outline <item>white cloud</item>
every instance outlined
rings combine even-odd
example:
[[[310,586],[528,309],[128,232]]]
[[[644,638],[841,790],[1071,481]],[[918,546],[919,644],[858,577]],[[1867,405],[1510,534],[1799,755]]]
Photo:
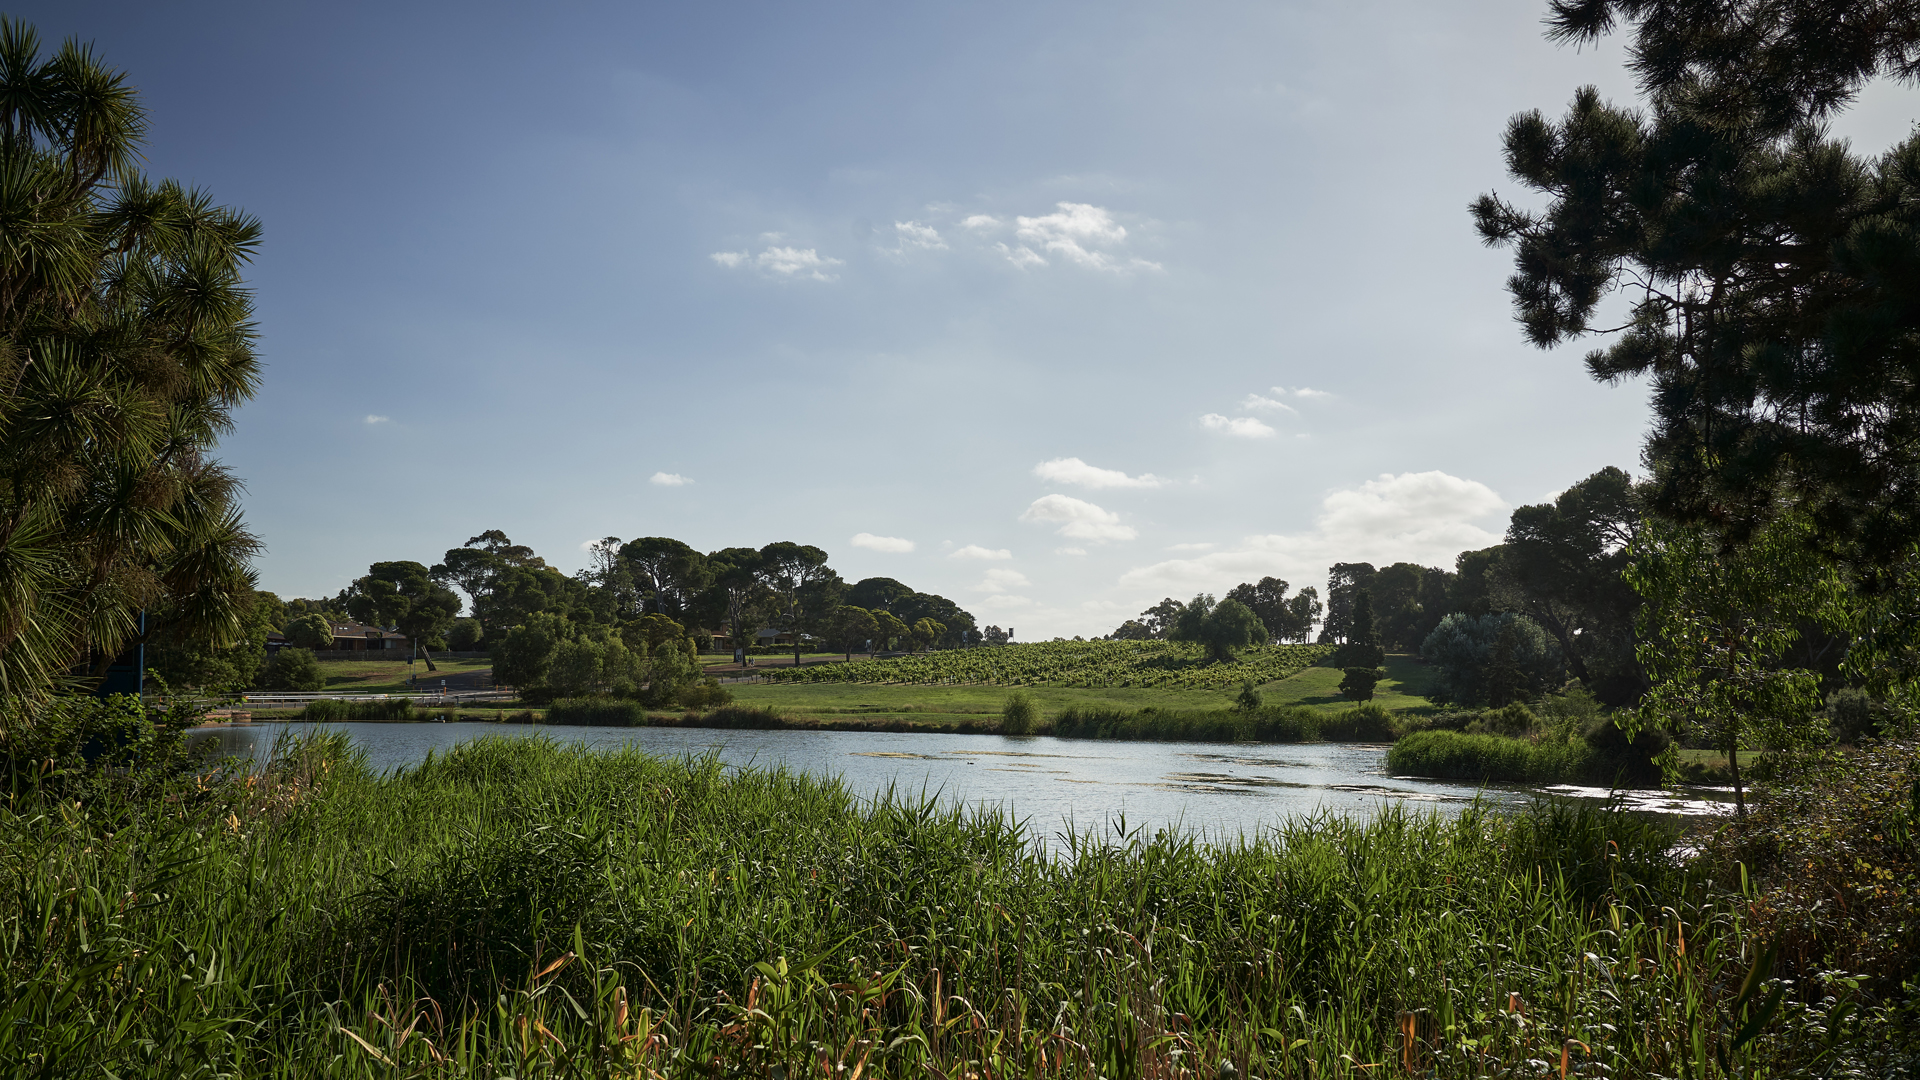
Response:
[[[1001,609],[1024,608],[1032,606],[1035,602],[1025,596],[1007,595],[990,595],[978,603],[980,607],[991,609]]]
[[[1036,465],[1032,471],[1035,476],[1051,482],[1073,484],[1094,489],[1111,488],[1158,488],[1166,482],[1150,474],[1133,477],[1121,471],[1095,467],[1075,457],[1049,460]]]
[[[914,542],[903,538],[880,536],[862,531],[849,539],[852,546],[886,553],[911,553],[915,548]]]
[[[649,478],[650,483],[661,486],[683,486],[695,483],[691,478],[678,474],[658,471]]]
[[[1277,386],[1272,388],[1273,392],[1283,395],[1290,395],[1301,398],[1330,398],[1336,396],[1328,392],[1305,387],[1290,389],[1283,387]]]
[[[1059,525],[1058,534],[1073,539],[1097,541],[1130,540],[1136,536],[1136,530],[1121,523],[1118,515],[1089,502],[1058,494],[1051,494],[1035,500],[1021,515],[1022,521]]]
[[[976,230],[987,230],[997,228],[1001,225],[1000,220],[990,215],[984,214],[975,214],[964,219],[961,223],[963,227]]]
[[[1025,246],[1011,248],[1002,241],[993,246],[998,251],[1017,267],[1024,269],[1031,267],[1048,265],[1047,260]]]
[[[1215,413],[1208,413],[1200,418],[1201,424],[1210,430],[1222,431],[1232,436],[1252,438],[1264,438],[1273,436],[1275,432],[1273,428],[1256,418],[1250,417],[1241,417],[1231,418]]]
[[[1203,551],[1210,550],[1218,545],[1210,542],[1190,542],[1171,545],[1167,550],[1178,551]]]
[[[1284,411],[1290,413],[1298,414],[1298,410],[1284,402],[1257,394],[1250,393],[1241,404],[1240,409],[1248,411]]]
[[[1223,590],[1271,573],[1300,586],[1323,583],[1327,566],[1336,561],[1367,561],[1380,565],[1401,561],[1450,568],[1457,553],[1497,545],[1502,536],[1479,523],[1502,524],[1498,518],[1509,506],[1486,485],[1435,471],[1389,475],[1326,496],[1311,530],[1302,534],[1250,536],[1234,548],[1193,558],[1169,560],[1127,571],[1119,583],[1157,596],[1183,590]]]
[[[1083,556],[1087,555],[1086,549],[1078,547],[1067,546],[1053,549],[1055,554],[1069,556]]]
[[[770,274],[789,278],[802,277],[820,281],[834,281],[838,276],[827,272],[833,267],[844,265],[843,260],[822,256],[813,248],[802,249],[788,246],[770,246],[757,255],[752,255],[745,251],[712,253],[709,257],[719,265],[730,268],[749,266]],[[778,234],[766,234],[772,237]]]
[[[1054,213],[1035,217],[1016,216],[1016,236],[1024,244],[1016,251],[1043,262],[1033,249],[1062,256],[1070,261],[1094,270],[1120,272],[1135,269],[1162,269],[1160,264],[1133,257],[1117,256],[1108,250],[1126,242],[1127,230],[1115,221],[1108,210],[1090,204],[1059,202]],[[1016,256],[1001,246],[1010,259]]]
[[[935,228],[911,221],[894,223],[898,238],[898,251],[904,252],[910,249],[931,250],[948,250],[948,246]]]
[[[390,417],[382,415],[373,414],[369,414],[364,417],[363,423],[370,425],[376,425],[390,422]]]
[[[976,544],[969,544],[950,553],[948,557],[958,559],[993,560],[1004,560],[1013,558],[1010,549],[989,549]]]
[[[980,584],[973,587],[975,591],[997,594],[1006,593],[1013,589],[1028,587],[1031,583],[1023,574],[1016,570],[1001,568],[995,568],[987,571]]]

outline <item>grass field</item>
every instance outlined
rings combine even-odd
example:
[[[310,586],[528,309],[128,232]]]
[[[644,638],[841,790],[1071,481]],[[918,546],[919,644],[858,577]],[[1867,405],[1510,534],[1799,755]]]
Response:
[[[429,672],[423,660],[410,665],[404,662],[386,660],[372,661],[320,660],[319,666],[326,679],[325,690],[376,692],[400,692],[408,689],[407,678],[410,669],[418,678],[422,689],[437,687],[439,679],[462,673],[491,670],[492,661],[484,658],[465,659],[435,659],[436,672]]]
[[[770,683],[730,686],[736,702],[802,716],[859,716],[929,720],[998,714],[1012,687],[971,685],[963,686],[830,683]],[[1153,688],[1021,687],[1044,716],[1072,707],[1214,709],[1233,704],[1236,692]],[[1333,668],[1309,668],[1293,676],[1266,684],[1259,689],[1268,705],[1299,705],[1333,711],[1349,710],[1354,704],[1336,691],[1343,673]],[[1375,702],[1390,711],[1425,710],[1433,705],[1424,695],[1431,672],[1407,655],[1391,655],[1386,662],[1387,677],[1376,688]]]

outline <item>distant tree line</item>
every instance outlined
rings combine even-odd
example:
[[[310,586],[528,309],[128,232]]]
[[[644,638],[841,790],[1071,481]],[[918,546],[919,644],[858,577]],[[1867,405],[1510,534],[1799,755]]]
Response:
[[[819,648],[845,652],[952,647],[969,641],[977,625],[971,615],[947,598],[918,591],[892,578],[875,577],[848,584],[828,565],[829,555],[818,547],[783,541],[757,548],[735,547],[704,553],[673,537],[605,538],[591,546],[589,565],[570,577],[499,530],[487,530],[448,552],[432,567],[413,561],[378,562],[333,598],[261,601],[260,638],[276,623],[295,648],[322,649],[331,645],[331,621],[345,618],[396,630],[425,650],[488,651],[494,658],[497,681],[550,694],[641,693],[667,698],[696,678],[698,652],[719,647],[757,650],[765,628],[791,633],[797,659],[805,636]]]

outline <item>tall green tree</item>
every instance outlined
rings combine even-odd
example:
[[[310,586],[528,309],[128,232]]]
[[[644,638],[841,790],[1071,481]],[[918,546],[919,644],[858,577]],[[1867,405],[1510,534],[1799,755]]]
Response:
[[[793,632],[795,664],[801,663],[801,631],[838,607],[843,588],[830,588],[828,583],[838,583],[839,577],[827,566],[828,554],[817,547],[789,542],[775,542],[760,549],[758,572],[761,582],[776,596],[778,608]]]
[[[258,221],[171,181],[153,182],[138,167],[147,118],[125,76],[106,67],[89,48],[71,40],[47,58],[31,26],[0,16],[0,696],[16,704],[98,685],[110,663],[129,646],[160,634],[222,648],[240,642],[255,581],[249,564],[259,545],[240,520],[237,480],[211,456],[235,406],[252,397],[259,378],[251,297],[241,278],[262,236]]]
[[[1705,530],[1649,522],[1635,548],[1626,575],[1642,597],[1640,657],[1653,680],[1639,715],[1661,718],[1682,735],[1703,739],[1727,754],[1739,813],[1744,814],[1744,782],[1737,752],[1749,748],[1794,748],[1826,740],[1818,673],[1782,662],[1805,624],[1845,622],[1852,591],[1841,569],[1811,550],[1812,522],[1802,515],[1780,517],[1733,549]],[[1638,716],[1627,716],[1621,728],[1635,735]]]
[[[1548,35],[1581,45],[1617,31],[1630,34],[1629,62],[1643,99],[1639,107],[1613,105],[1585,87],[1557,122],[1534,110],[1513,118],[1504,137],[1507,171],[1544,205],[1483,196],[1471,208],[1483,240],[1516,253],[1509,289],[1527,340],[1543,348],[1595,337],[1611,341],[1585,358],[1589,373],[1598,380],[1650,379],[1654,413],[1645,453],[1653,471],[1649,506],[1671,521],[1712,527],[1723,543],[1746,544],[1785,508],[1811,520],[1805,540],[1871,567],[1900,560],[1920,533],[1920,132],[1877,156],[1857,155],[1825,126],[1876,75],[1912,81],[1920,72],[1920,36],[1911,2],[1883,0],[1554,0]],[[1605,303],[1617,294],[1628,309],[1623,321]]]
[[[691,601],[710,582],[712,575],[704,555],[683,542],[668,537],[644,537],[625,543],[619,550],[620,558],[628,569],[646,612],[666,615],[676,619],[683,618]]]
[[[1624,577],[1631,545],[1639,532],[1641,517],[1630,476],[1621,469],[1605,468],[1563,491],[1552,503],[1519,507],[1514,511],[1493,579],[1492,593],[1501,608],[1524,614],[1555,638],[1570,670],[1600,699],[1615,706],[1632,703],[1646,687],[1635,653],[1634,620],[1640,599]]]
[[[1253,583],[1241,583],[1230,590],[1225,597],[1246,605],[1259,618],[1268,639],[1281,636],[1291,623],[1288,605],[1289,582],[1268,575]]]
[[[1370,585],[1376,571],[1371,563],[1343,563],[1335,563],[1329,570],[1326,614],[1319,637],[1322,643],[1340,643],[1352,640],[1354,599],[1358,592]]]
[[[1194,642],[1205,646],[1207,660],[1214,662],[1228,662],[1234,659],[1239,650],[1260,642],[1266,630],[1254,612],[1243,603],[1229,598],[1218,602],[1210,594],[1199,594],[1182,608],[1169,635],[1172,640]]]
[[[709,619],[723,619],[727,625],[730,644],[737,649],[744,649],[756,644],[756,636],[774,610],[777,598],[761,579],[761,553],[753,548],[737,547],[710,552],[706,559],[713,575],[711,584],[702,593],[695,606],[698,613]]]
[[[355,580],[347,591],[347,608],[354,618],[368,624],[394,627],[417,645],[430,648],[444,647],[446,635],[462,606],[461,600],[450,588],[433,580],[426,565],[411,560],[373,563],[367,575]],[[435,670],[429,658],[429,670]]]

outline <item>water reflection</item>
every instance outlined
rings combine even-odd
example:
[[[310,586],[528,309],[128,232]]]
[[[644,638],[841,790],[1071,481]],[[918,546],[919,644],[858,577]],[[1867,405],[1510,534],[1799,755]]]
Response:
[[[1389,776],[1384,745],[1332,744],[1271,746],[1074,741],[1050,738],[872,732],[734,731],[673,728],[536,728],[468,723],[397,724],[343,723],[326,726],[349,733],[379,772],[415,764],[428,754],[483,735],[515,737],[533,735],[600,748],[630,745],[669,758],[714,754],[727,766],[783,767],[815,775],[838,775],[853,792],[870,797],[890,790],[1005,808],[1042,833],[1104,825],[1123,816],[1129,825],[1178,826],[1216,839],[1251,833],[1287,818],[1322,812],[1369,813],[1384,805],[1403,802],[1454,813],[1477,798],[1496,805],[1517,804],[1530,796],[1528,789]],[[265,760],[277,735],[305,730],[301,725],[260,724],[200,729],[195,737],[216,742],[217,753],[253,761]],[[1645,792],[1646,809],[1699,814],[1699,800]],[[1602,790],[1563,788],[1565,795],[1606,797]]]

